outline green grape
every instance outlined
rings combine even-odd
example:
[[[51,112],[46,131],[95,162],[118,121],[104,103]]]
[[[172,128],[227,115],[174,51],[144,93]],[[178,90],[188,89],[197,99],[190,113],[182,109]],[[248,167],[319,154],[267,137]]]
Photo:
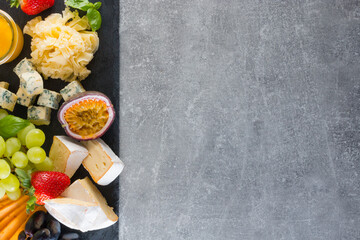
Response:
[[[5,151],[5,149],[6,145],[4,140],[3,137],[0,136],[0,157],[2,157],[4,155]]]
[[[5,143],[5,151],[4,155],[7,157],[11,157],[15,152],[19,151],[21,147],[21,143],[19,139],[14,137],[10,137],[12,138],[7,139]]]
[[[8,115],[7,111],[3,109],[0,109],[0,120]]]
[[[46,157],[44,161],[42,163],[36,164],[35,165],[36,169],[40,171],[53,171],[54,165],[53,167],[53,162],[50,158]]]
[[[13,192],[6,192],[7,195],[9,199],[14,201],[20,198],[21,196],[21,191],[19,188]]]
[[[11,169],[15,168],[14,167],[14,166],[10,160],[11,159],[6,158],[2,159],[5,160],[7,162]]]
[[[6,178],[1,180],[1,183],[3,187],[4,187],[7,192],[13,192],[20,188],[20,183],[18,179],[15,175],[11,174]]]
[[[0,179],[4,179],[8,177],[10,175],[11,169],[9,165],[6,160],[0,159]]]
[[[5,191],[6,192],[4,187],[1,185],[0,186],[0,198],[1,198],[5,195]]]
[[[19,168],[23,168],[27,166],[28,162],[28,159],[26,154],[20,151],[14,153],[11,159],[11,161],[15,167]]]
[[[27,156],[30,162],[35,163],[33,164],[38,164],[43,162],[44,161],[46,157],[46,153],[42,148],[38,147],[31,147],[27,152]]]
[[[18,137],[22,145],[26,145],[26,136],[29,132],[31,130],[35,129],[35,125],[31,123],[30,124],[21,130],[17,133],[17,137]]]
[[[45,140],[45,135],[43,131],[39,129],[31,129],[27,134],[25,140],[27,148],[29,148],[29,149],[33,147],[40,147],[44,144]]]

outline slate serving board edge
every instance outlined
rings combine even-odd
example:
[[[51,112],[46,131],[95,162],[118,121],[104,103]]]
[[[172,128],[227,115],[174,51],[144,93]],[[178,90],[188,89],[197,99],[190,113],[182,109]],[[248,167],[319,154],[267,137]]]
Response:
[[[110,98],[114,106],[117,115],[115,121],[108,131],[102,138],[113,150],[119,156],[119,57],[119,1],[113,0],[102,1],[102,6],[100,9],[102,16],[102,27],[98,32],[100,40],[100,46],[93,59],[88,67],[92,72],[88,78],[81,82],[86,90],[94,90],[102,92]],[[6,81],[10,83],[9,89],[16,94],[19,84],[19,79],[12,70],[19,61],[25,57],[30,58],[30,36],[24,35],[24,48],[19,57],[12,62],[0,66],[0,81]],[[117,215],[119,215],[119,177],[115,181],[107,186],[97,186],[107,200],[109,205],[114,208]],[[104,239],[110,240],[119,239],[119,225],[116,223],[110,227],[102,230],[81,233],[81,239],[89,239],[93,240]],[[57,111],[52,111],[52,121],[50,125],[40,127],[46,134],[47,138],[44,147],[48,154],[52,141],[52,135],[66,135],[56,118]],[[30,20],[36,16],[28,16],[19,9],[10,9],[8,2],[4,1],[0,1],[0,9],[10,14],[18,25],[22,28]],[[61,13],[65,7],[63,1],[57,0],[54,6],[40,14],[43,18],[52,13]],[[67,84],[59,80],[48,79],[44,83],[44,87],[53,90],[58,91]],[[13,113],[18,116],[26,118],[26,108],[17,104]],[[81,167],[72,179],[73,180],[89,176],[85,169]],[[75,232],[64,227],[63,227],[64,231]]]

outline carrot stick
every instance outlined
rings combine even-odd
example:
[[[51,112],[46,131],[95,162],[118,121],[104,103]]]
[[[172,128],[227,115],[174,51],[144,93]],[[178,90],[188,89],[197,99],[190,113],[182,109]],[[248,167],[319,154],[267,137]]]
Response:
[[[0,231],[4,229],[10,221],[11,221],[23,212],[26,211],[26,205],[24,202],[23,206],[22,206],[18,208],[14,211],[7,215],[4,219],[0,221]]]
[[[8,199],[8,196],[6,194],[0,199],[0,203],[1,202]]]
[[[17,230],[10,239],[11,240],[18,240],[18,237],[21,231],[23,231],[25,228],[26,223],[28,220],[32,215],[33,214],[38,211],[45,211],[46,213],[46,209],[42,206],[36,206],[34,211],[30,214],[29,214],[27,218],[23,223]]]
[[[0,240],[7,240],[11,238],[17,230],[26,220],[28,216],[29,215],[25,212],[27,211],[23,211],[6,226],[7,227],[0,231]]]
[[[6,217],[9,214],[17,208],[24,204],[28,199],[28,196],[24,195],[9,205],[0,210],[0,221]]]
[[[0,203],[0,209],[4,208],[5,206],[10,205],[13,201],[9,199],[5,200],[1,202]]]

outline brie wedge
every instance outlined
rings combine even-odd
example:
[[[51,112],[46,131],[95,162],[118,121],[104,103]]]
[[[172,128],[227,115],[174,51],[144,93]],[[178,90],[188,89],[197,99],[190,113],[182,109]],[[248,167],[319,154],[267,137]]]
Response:
[[[79,230],[85,232],[105,228],[110,226],[117,222],[118,216],[114,213],[113,209],[108,206],[105,199],[98,190],[92,183],[88,177],[76,181],[67,188],[61,195],[61,197],[45,201],[45,207],[51,215],[63,224],[70,228]]]
[[[52,145],[49,154],[49,158],[53,161],[54,165],[54,171],[63,172],[71,178],[80,166],[84,158],[88,156],[88,150],[83,146],[76,141],[66,136],[54,136]]]
[[[99,139],[94,140],[80,142],[85,146],[89,152],[89,154],[84,160],[82,164],[89,173],[95,182],[100,185],[106,185],[112,182],[122,171],[124,167],[123,163],[103,140]]]

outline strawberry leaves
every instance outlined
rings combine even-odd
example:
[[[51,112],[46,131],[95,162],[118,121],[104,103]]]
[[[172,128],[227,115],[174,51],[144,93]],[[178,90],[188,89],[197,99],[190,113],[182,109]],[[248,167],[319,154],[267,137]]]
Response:
[[[92,3],[87,0],[67,0],[65,3],[67,6],[87,12],[86,15],[88,19],[92,31],[97,31],[101,26],[102,20],[100,12],[97,10],[101,7],[102,3],[100,2]]]
[[[20,181],[21,185],[24,189],[24,194],[29,196],[29,200],[27,202],[26,208],[26,212],[29,213],[35,210],[36,203],[37,199],[34,195],[35,191],[35,189],[31,184],[31,176],[32,170],[27,171],[17,168],[16,167],[15,172],[17,176]]]
[[[37,199],[34,195],[35,191],[35,188],[33,187],[31,187],[28,191],[27,195],[29,195],[29,200],[27,202],[26,209],[27,213],[29,213],[35,210],[35,206],[38,206],[38,204],[36,204]]]
[[[18,8],[20,5],[19,1],[17,0],[10,0],[10,7],[14,7]]]
[[[31,178],[29,173],[21,169],[17,168],[16,167],[15,172],[17,175],[18,179],[19,179],[21,184],[24,189],[28,189],[31,188]]]

